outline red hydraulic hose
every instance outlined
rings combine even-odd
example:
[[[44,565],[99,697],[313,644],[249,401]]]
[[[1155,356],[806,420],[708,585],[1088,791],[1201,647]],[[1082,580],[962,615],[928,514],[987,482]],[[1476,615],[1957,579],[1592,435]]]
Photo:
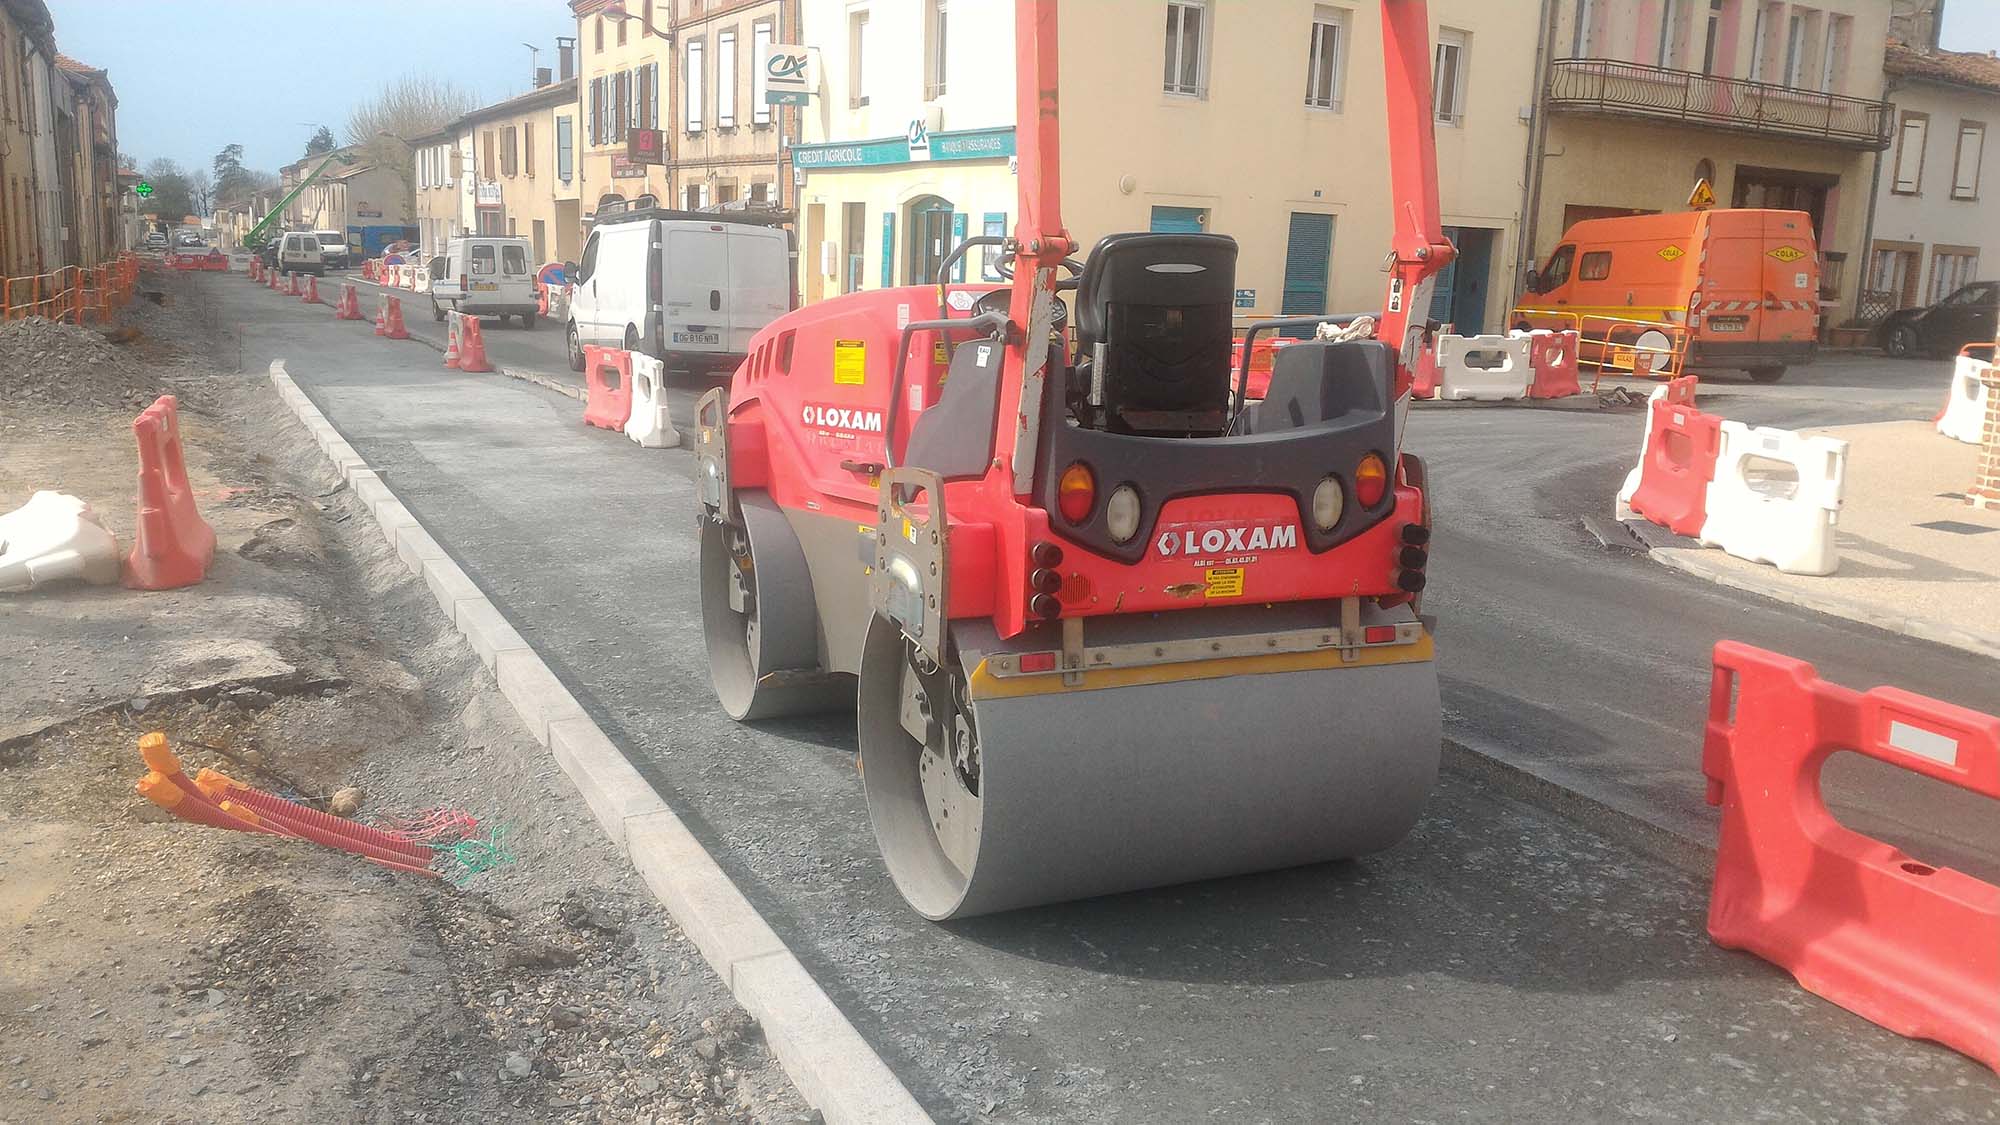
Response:
[[[204,768],[195,776],[195,784],[213,801],[226,799],[265,814],[307,825],[402,855],[407,863],[428,864],[435,857],[431,848],[385,831],[323,812],[247,785],[215,770]]]

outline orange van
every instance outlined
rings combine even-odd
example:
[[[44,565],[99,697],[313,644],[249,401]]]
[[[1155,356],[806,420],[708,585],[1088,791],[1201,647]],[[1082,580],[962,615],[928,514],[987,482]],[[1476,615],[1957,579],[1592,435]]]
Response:
[[[1815,354],[1819,311],[1819,259],[1810,217],[1800,210],[1712,209],[1585,220],[1572,225],[1544,265],[1529,274],[1526,293],[1509,318],[1513,328],[1580,329],[1584,360],[1629,367],[1631,352],[1606,345],[1633,343],[1648,322],[1662,325],[1649,339],[1661,342],[1685,336],[1684,371],[1741,369],[1758,382],[1776,382],[1790,364],[1809,363]]]

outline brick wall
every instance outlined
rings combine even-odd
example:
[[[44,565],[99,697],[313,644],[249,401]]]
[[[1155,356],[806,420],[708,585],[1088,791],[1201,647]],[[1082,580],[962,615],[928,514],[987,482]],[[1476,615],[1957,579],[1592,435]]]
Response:
[[[1987,367],[1981,377],[1987,391],[1981,446],[1974,482],[1968,492],[1968,503],[1988,510],[2000,510],[2000,363]]]

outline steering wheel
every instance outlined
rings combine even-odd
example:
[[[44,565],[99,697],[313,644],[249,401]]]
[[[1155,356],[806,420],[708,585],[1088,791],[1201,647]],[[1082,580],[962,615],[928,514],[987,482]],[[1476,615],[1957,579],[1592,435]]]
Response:
[[[1073,258],[1065,257],[1059,264],[1070,272],[1068,277],[1058,279],[1056,286],[1058,291],[1072,290],[1076,288],[1084,267],[1082,263]],[[1013,278],[1013,255],[1008,255],[994,262],[994,270],[1005,280],[1011,282]]]
[[[990,312],[998,312],[1004,315],[1008,312],[1011,300],[1011,289],[1002,288],[989,291],[976,299],[972,307],[972,314],[977,315]],[[1069,312],[1067,304],[1062,300],[1052,301],[1051,318],[1051,332],[1061,332],[1066,325]]]

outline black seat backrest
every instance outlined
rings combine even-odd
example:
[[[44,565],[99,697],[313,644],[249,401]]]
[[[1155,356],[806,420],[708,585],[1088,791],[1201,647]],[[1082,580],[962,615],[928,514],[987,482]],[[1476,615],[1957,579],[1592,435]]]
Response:
[[[1102,386],[1102,414],[1107,430],[1158,435],[1219,434],[1224,426],[1230,398],[1231,323],[1237,245],[1230,237],[1204,234],[1128,233],[1104,237],[1088,258],[1075,297],[1080,359],[1091,363],[1091,379]]]

